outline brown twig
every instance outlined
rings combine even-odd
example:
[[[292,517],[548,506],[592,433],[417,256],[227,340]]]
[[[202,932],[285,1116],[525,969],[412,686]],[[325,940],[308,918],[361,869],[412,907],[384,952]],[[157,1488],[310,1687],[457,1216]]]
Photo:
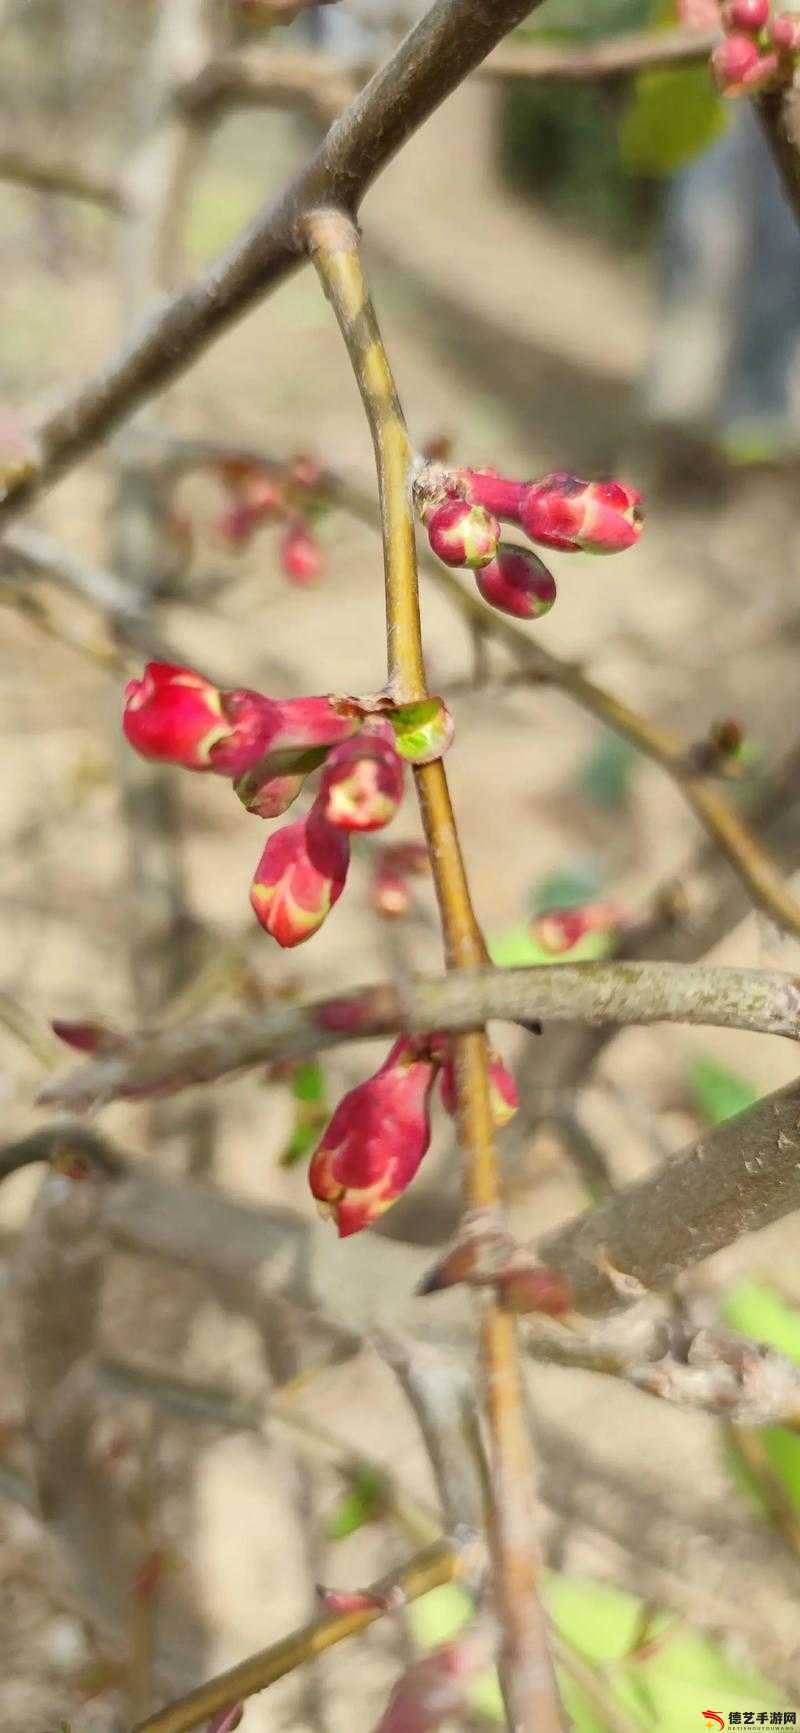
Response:
[[[104,368],[67,397],[36,427],[37,449],[28,464],[6,477],[0,516],[7,521],[105,439],[122,420],[182,372],[234,320],[281,283],[305,259],[302,213],[330,200],[354,213],[369,186],[404,143],[510,29],[531,12],[530,0],[499,0],[477,9],[473,0],[438,0],[332,128],[314,156],[284,192],[277,204],[262,212],[230,249],[186,290],[162,303]]]
[[[376,1583],[366,1592],[374,1602],[349,1613],[327,1613],[205,1684],[138,1724],[132,1733],[186,1733],[229,1704],[244,1700],[344,1639],[376,1621],[398,1599],[411,1601],[450,1581],[458,1574],[459,1562],[449,1543],[443,1541],[422,1551],[403,1568]]]
[[[324,208],[307,217],[305,229],[313,260],[340,327],[362,397],[375,448],[384,547],[389,689],[398,702],[412,702],[427,696],[419,610],[414,525],[410,497],[412,453],[392,374],[364,277],[355,226],[344,212]],[[531,1523],[532,1486],[529,1444],[514,1320],[494,1302],[487,1303],[481,1316],[481,1347],[492,1465],[491,1532],[495,1592],[502,1629],[502,1675],[510,1724],[521,1733],[556,1733],[563,1723],[547,1647],[545,1621],[537,1590],[538,1558]],[[472,907],[444,766],[440,759],[416,770],[415,779],[440,910],[448,969],[469,971],[481,968],[486,948]],[[489,1096],[486,1030],[479,1023],[455,1039],[454,1053],[465,1206],[495,1212],[501,1201]]]
[[[87,169],[82,165],[64,162],[60,157],[49,156],[32,146],[0,145],[0,181],[25,186],[37,191],[65,196],[95,205],[117,215],[125,210],[125,201],[120,187],[115,180]]]
[[[147,1094],[205,1083],[265,1061],[303,1058],[350,1040],[395,1033],[402,1028],[421,1034],[444,1028],[464,1032],[497,1018],[523,1024],[537,1021],[619,1026],[663,1021],[741,1028],[799,1039],[800,991],[797,978],[781,972],[669,963],[611,962],[510,969],[472,969],[440,978],[360,987],[334,999],[274,1004],[257,1013],[204,1022],[190,1022],[132,1039],[43,1086],[39,1102],[81,1108],[129,1094]]]

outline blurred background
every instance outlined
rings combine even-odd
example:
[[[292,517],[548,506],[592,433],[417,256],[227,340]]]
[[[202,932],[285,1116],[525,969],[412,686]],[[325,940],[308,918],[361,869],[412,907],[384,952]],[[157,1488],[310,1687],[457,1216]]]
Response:
[[[584,85],[469,81],[412,141],[368,195],[362,211],[367,266],[415,445],[447,440],[454,460],[517,475],[615,473],[644,491],[649,516],[641,543],[620,561],[553,559],[560,597],[536,638],[689,743],[729,716],[747,733],[746,774],[730,797],[747,809],[794,749],[798,614],[796,314],[800,252],[753,124],[714,97],[703,66]],[[361,1044],[294,1074],[255,1074],[160,1105],[109,1106],[99,1127],[129,1154],[175,1183],[217,1189],[244,1206],[231,1228],[278,1244],[240,1283],[120,1228],[101,1259],[98,1355],[210,1390],[207,1409],[188,1415],[109,1375],[87,1445],[92,1474],[123,1511],[131,1548],[97,1564],[69,1507],[44,1526],[24,1501],[32,1447],[18,1296],[42,1179],[38,1166],[11,1175],[0,1190],[0,1494],[0,1724],[11,1733],[110,1733],[131,1723],[125,1668],[149,1648],[155,1703],[245,1655],[312,1615],[315,1581],[362,1585],[411,1551],[395,1481],[415,1507],[433,1505],[431,1472],[414,1417],[371,1332],[384,1325],[462,1356],[469,1344],[469,1306],[459,1296],[414,1300],[413,1286],[457,1223],[457,1161],[444,1115],[415,1187],[375,1229],[342,1244],[314,1213],[303,1170],[326,1111],[383,1056]],[[118,733],[122,688],[137,659],[74,594],[11,569],[0,573],[3,770],[0,1086],[6,1140],[48,1121],[34,1097],[66,1055],[48,1029],[53,1016],[136,1028],[441,966],[432,888],[415,878],[405,919],[387,920],[374,907],[375,848],[359,846],[345,896],[314,944],[287,956],[253,922],[246,893],[264,833],[219,780],[148,769],[145,795]],[[800,1446],[790,1434],[768,1435],[760,1479],[729,1429],[588,1373],[530,1366],[545,1545],[560,1625],[643,1727],[683,1733],[712,1705],[782,1712],[800,1700]],[[617,913],[575,955],[611,954],[621,925],[659,917],[661,889],[679,877],[690,916],[681,928],[663,919],[648,953],[798,968],[797,947],[744,908],[670,780],[554,689],[518,678],[505,651],[470,633],[443,592],[422,583],[430,689],[446,694],[457,724],[448,766],[477,908],[497,962],[546,961],[531,924],[546,907],[607,901]],[[269,522],[237,547],[219,531],[227,494],[211,469],[178,475],[165,494],[148,607],[186,663],[271,694],[374,691],[384,679],[382,560],[374,531],[338,508],[312,511],[323,568],[310,586],[290,581],[281,558],[282,527]],[[795,1075],[793,1049],[764,1036],[666,1028],[628,1031],[593,1055],[579,1040],[495,1033],[522,1086],[523,1108],[502,1139],[514,1227],[525,1239],[655,1166],[712,1124]],[[151,431],[252,449],[284,463],[302,453],[372,488],[370,444],[345,354],[314,275],[303,271],[226,334],[155,408]],[[0,180],[0,375],[6,436],[111,354],[129,320],[131,235],[109,211]],[[3,0],[2,139],[116,177],[141,151],[154,7],[140,0]],[[440,1591],[249,1703],[245,1729],[357,1733],[372,1726],[400,1667],[465,1616],[455,1591]],[[173,272],[183,281],[221,250],[312,148],[309,115],[263,107],[228,115],[197,158]],[[796,1228],[790,1219],[704,1265],[700,1284],[722,1316],[800,1356]],[[90,565],[131,566],[115,449],[85,462],[38,507],[35,521]],[[269,53],[382,57],[409,20],[394,6],[344,0],[269,35]],[[520,39],[589,40],[666,21],[636,0],[551,3]],[[787,774],[768,840],[791,875],[800,843],[800,772]],[[490,1680],[469,1710],[475,1729],[499,1724]],[[148,899],[166,860],[171,927]],[[388,840],[418,839],[411,794]],[[233,19],[234,43],[262,46],[267,31]],[[575,1723],[588,1733],[606,1723],[578,1702]],[[643,1629],[661,1633],[652,1655],[637,1652]],[[134,1575],[159,1558],[152,1594]]]

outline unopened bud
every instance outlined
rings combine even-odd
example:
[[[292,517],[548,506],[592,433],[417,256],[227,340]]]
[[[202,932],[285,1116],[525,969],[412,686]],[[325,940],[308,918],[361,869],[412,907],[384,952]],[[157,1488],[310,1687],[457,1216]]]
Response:
[[[451,499],[436,507],[426,518],[425,523],[432,551],[446,564],[457,567],[480,568],[492,560],[497,550],[501,527],[497,520],[480,505],[472,505],[460,499]]]
[[[475,574],[477,586],[484,600],[501,611],[516,617],[527,619],[540,618],[552,608],[557,594],[555,579],[541,560],[531,550],[501,542],[495,558]]]

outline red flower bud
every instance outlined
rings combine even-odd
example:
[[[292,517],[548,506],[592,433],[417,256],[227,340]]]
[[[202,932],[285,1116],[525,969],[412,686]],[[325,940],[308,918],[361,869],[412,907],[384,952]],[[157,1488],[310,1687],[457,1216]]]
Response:
[[[586,936],[593,932],[609,931],[620,925],[621,912],[612,902],[599,901],[581,907],[558,909],[548,909],[537,917],[532,924],[533,936],[542,948],[555,955],[570,951]]]
[[[435,507],[424,519],[432,551],[445,563],[451,566],[477,568],[484,566],[495,556],[500,534],[500,526],[497,520],[480,505],[472,505],[461,499],[450,499]]]
[[[562,551],[608,553],[620,552],[635,543],[641,531],[642,515],[640,496],[636,491],[616,481],[587,482],[563,472],[557,472],[528,485],[521,502],[520,523],[530,539]]]
[[[360,717],[346,714],[327,696],[310,696],[276,701],[245,689],[222,693],[223,712],[233,725],[232,737],[214,749],[211,755],[211,767],[220,774],[241,778],[247,773],[254,782],[263,771],[262,781],[302,768],[277,759],[277,755],[296,754],[330,748],[351,737],[360,727]],[[248,801],[244,801],[249,810],[260,810]]]
[[[501,542],[495,558],[476,574],[476,583],[480,593],[489,604],[513,616],[528,619],[542,617],[553,605],[557,595],[555,579],[541,560],[530,550]]]
[[[775,16],[770,22],[768,33],[773,46],[777,51],[785,53],[795,53],[800,51],[800,15],[792,12],[784,12]]]
[[[146,664],[142,677],[127,683],[124,696],[123,730],[131,745],[144,756],[178,763],[189,769],[205,771],[211,769],[211,754],[213,747],[231,736],[234,730],[223,713],[221,692],[194,670],[159,662]]]
[[[396,1041],[379,1072],[347,1093],[340,1102],[311,1161],[309,1178],[312,1194],[335,1219],[341,1238],[361,1230],[391,1206],[412,1180],[426,1152],[430,1138],[429,1095],[438,1064],[423,1044],[407,1036]]]
[[[770,0],[728,0],[722,9],[722,18],[726,28],[730,31],[756,35],[766,26],[770,13]]]
[[[528,484],[503,478],[493,467],[480,470],[461,469],[451,472],[456,486],[471,503],[480,505],[493,516],[505,521],[520,522],[521,504]]]
[[[415,876],[430,870],[430,861],[426,846],[421,843],[401,843],[380,850],[376,857],[370,896],[373,907],[384,917],[401,918],[408,914],[411,906],[411,889],[408,882],[409,876]]]
[[[760,59],[756,44],[747,35],[735,34],[729,36],[712,51],[710,63],[712,76],[720,91],[726,95],[737,95],[744,87],[744,80],[753,73]]]
[[[280,560],[283,573],[296,585],[305,586],[313,583],[322,573],[324,561],[320,545],[303,522],[297,521],[289,526],[281,544]]]
[[[329,823],[346,831],[368,832],[382,828],[394,817],[404,793],[404,765],[391,740],[376,729],[368,728],[333,751],[327,760],[321,780],[319,803]]]
[[[567,1279],[557,1270],[544,1266],[532,1266],[528,1268],[511,1268],[499,1274],[496,1283],[498,1295],[501,1303],[506,1309],[519,1315],[539,1313],[554,1317],[561,1317],[572,1308],[571,1290]]]
[[[504,1064],[500,1055],[490,1049],[489,1060],[489,1089],[493,1124],[499,1129],[508,1123],[517,1111],[519,1104],[519,1092],[514,1078]],[[455,1116],[457,1105],[454,1060],[449,1055],[443,1063],[440,1075],[440,1086],[442,1103],[448,1113]]]
[[[318,929],[343,891],[349,863],[349,839],[347,834],[330,827],[316,804],[306,818],[282,828],[271,835],[260,859],[250,893],[252,906],[261,925],[286,949],[307,941]]]

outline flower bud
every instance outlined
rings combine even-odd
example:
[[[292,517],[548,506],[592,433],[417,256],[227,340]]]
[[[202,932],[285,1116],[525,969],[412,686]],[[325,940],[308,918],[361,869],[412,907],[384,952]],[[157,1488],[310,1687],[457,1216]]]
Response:
[[[519,1093],[514,1077],[508,1070],[499,1054],[490,1048],[489,1057],[489,1090],[492,1119],[494,1126],[499,1129],[506,1125],[517,1111],[519,1104]],[[440,1075],[440,1087],[442,1103],[448,1113],[455,1116],[457,1108],[457,1097],[454,1060],[449,1055],[443,1063]]]
[[[313,584],[322,572],[324,562],[320,545],[304,523],[297,521],[289,525],[280,547],[280,561],[283,572],[292,582],[301,587]]]
[[[123,730],[130,744],[144,756],[173,762],[198,771],[210,771],[212,748],[233,735],[233,729],[223,712],[221,693],[213,684],[191,669],[159,662],[146,664],[142,677],[129,682],[124,693]]]
[[[321,778],[319,802],[329,824],[347,831],[367,832],[383,828],[394,817],[404,793],[404,766],[391,738],[385,738],[375,729],[368,728],[331,752]]]
[[[349,839],[346,834],[331,827],[315,804],[308,816],[273,833],[261,856],[250,892],[252,906],[259,922],[283,948],[291,948],[304,942],[316,932],[340,896],[345,884],[349,862]]]
[[[558,955],[571,951],[587,934],[612,930],[620,924],[620,910],[609,901],[599,901],[578,907],[549,909],[540,914],[532,923],[532,934],[543,950]]]
[[[422,1042],[404,1036],[394,1044],[380,1071],[347,1093],[340,1102],[311,1161],[309,1178],[312,1194],[335,1219],[340,1238],[361,1230],[390,1207],[412,1180],[426,1152],[430,1138],[429,1095],[438,1064]]]
[[[723,23],[728,31],[756,35],[766,26],[770,15],[770,0],[727,0],[722,9]]]
[[[430,871],[430,859],[424,843],[400,843],[380,850],[376,857],[370,895],[372,906],[382,917],[403,918],[410,912],[412,894],[408,878]]]
[[[769,37],[774,48],[783,53],[797,53],[800,49],[800,14],[793,12],[783,12],[778,14],[771,20],[768,30]]]
[[[426,518],[425,523],[432,551],[448,566],[478,568],[486,565],[496,554],[500,533],[500,526],[497,520],[480,505],[472,505],[460,499],[451,499],[437,506]]]
[[[557,472],[530,484],[521,501],[520,520],[522,527],[531,540],[565,552],[613,553],[624,550],[636,542],[641,531],[642,515],[640,495],[633,489],[613,480],[588,482],[563,472]]]
[[[754,75],[759,64],[760,58],[757,47],[748,35],[740,34],[731,34],[712,51],[710,63],[712,76],[720,92],[727,96],[733,96],[741,93]]]
[[[557,595],[555,579],[541,560],[530,550],[501,542],[495,558],[475,575],[479,592],[489,604],[510,615],[526,619],[539,618],[549,611],[553,605]]]

